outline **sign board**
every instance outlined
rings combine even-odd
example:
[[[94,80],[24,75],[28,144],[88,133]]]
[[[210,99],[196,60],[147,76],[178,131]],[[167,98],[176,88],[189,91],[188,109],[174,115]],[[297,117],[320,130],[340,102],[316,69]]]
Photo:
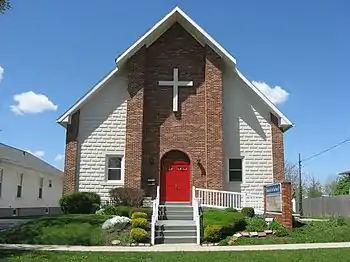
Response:
[[[280,183],[276,184],[265,185],[266,193],[266,212],[281,213],[282,211],[282,187]]]

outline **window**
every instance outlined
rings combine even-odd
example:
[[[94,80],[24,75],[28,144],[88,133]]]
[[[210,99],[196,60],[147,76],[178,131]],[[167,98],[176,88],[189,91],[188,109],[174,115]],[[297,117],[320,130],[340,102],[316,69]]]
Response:
[[[53,187],[52,186],[52,180],[49,180],[49,188]]]
[[[242,158],[232,158],[234,159],[229,159],[229,181],[232,182],[242,182],[243,172],[242,164],[243,160]]]
[[[0,169],[0,199],[2,195],[2,191],[3,179],[3,169]]]
[[[19,182],[17,186],[17,198],[21,198],[22,194],[23,178],[23,173],[20,173],[19,176]]]
[[[120,156],[108,156],[107,159],[107,177],[108,181],[121,181],[122,179],[122,162],[123,158]]]
[[[38,198],[41,199],[42,199],[43,193],[43,186],[44,182],[43,184],[43,178],[40,178],[39,185],[39,194]]]

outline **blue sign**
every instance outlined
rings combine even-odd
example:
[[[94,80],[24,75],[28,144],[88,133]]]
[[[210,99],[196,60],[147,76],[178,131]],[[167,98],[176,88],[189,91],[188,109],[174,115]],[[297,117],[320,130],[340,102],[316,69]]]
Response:
[[[274,184],[266,185],[266,195],[280,195],[281,193],[281,185],[279,182],[278,184]]]

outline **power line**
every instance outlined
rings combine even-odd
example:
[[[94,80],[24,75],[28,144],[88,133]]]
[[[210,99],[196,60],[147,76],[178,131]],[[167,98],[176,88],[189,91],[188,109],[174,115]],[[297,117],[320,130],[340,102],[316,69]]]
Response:
[[[344,140],[339,143],[336,144],[322,151],[304,159],[300,160],[300,162],[304,162],[316,157],[325,153],[337,147],[350,141],[350,138],[348,138]],[[296,167],[299,163],[299,160],[298,162],[294,164],[291,168],[288,169],[291,170]]]

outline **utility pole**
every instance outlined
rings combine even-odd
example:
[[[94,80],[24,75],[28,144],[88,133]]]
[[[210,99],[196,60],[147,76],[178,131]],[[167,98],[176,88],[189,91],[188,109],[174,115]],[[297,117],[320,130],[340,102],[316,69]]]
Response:
[[[299,162],[298,160],[299,168],[299,212],[300,216],[303,216],[303,208],[302,204],[303,196],[302,179],[301,173],[302,175],[301,166],[302,168],[301,161],[302,163],[301,158],[300,152],[299,154]]]

